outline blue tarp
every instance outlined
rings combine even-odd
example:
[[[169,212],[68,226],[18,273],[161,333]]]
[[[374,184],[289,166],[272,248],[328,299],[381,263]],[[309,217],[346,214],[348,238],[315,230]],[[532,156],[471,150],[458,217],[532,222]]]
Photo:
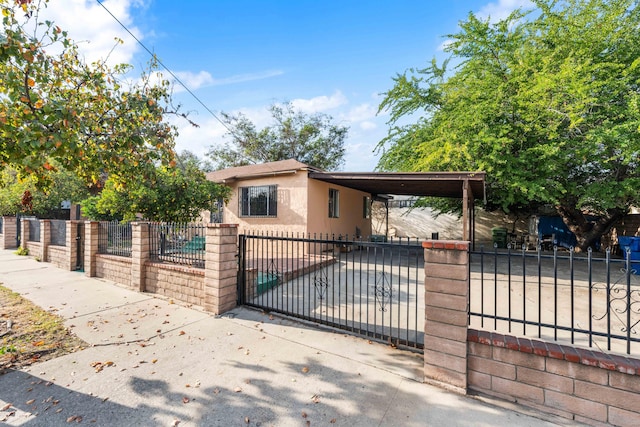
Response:
[[[555,240],[558,247],[563,247],[568,248],[577,246],[577,240],[575,236],[567,227],[559,216],[540,216],[538,223],[538,238],[542,241],[543,236],[549,236],[553,234],[555,235]]]

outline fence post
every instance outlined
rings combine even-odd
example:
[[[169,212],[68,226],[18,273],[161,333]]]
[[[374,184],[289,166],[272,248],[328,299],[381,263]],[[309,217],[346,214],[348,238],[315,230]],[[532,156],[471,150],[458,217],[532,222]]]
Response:
[[[74,228],[77,228],[78,221],[72,220],[65,221],[66,227],[65,241],[67,257],[66,263],[66,268],[70,271],[75,270],[77,258],[77,250],[78,252],[77,243],[75,237],[76,234]]]
[[[84,265],[85,275],[89,277],[96,277],[96,256],[98,252],[98,244],[99,222],[95,221],[85,221],[85,237],[84,260]]]
[[[40,257],[42,262],[48,262],[48,249],[50,242],[50,238],[51,234],[50,232],[51,224],[49,219],[39,220],[40,224],[40,242],[41,252]]]
[[[467,339],[469,272],[469,242],[463,241],[429,240],[423,243],[425,265],[425,311],[424,368],[425,382],[445,387],[466,395],[467,385]]]
[[[4,216],[2,221],[3,225],[2,235],[3,235],[2,249],[16,248],[17,236],[17,221],[15,216]]]
[[[237,253],[238,224],[207,224],[206,235],[205,273],[204,286],[204,298],[205,310],[218,315],[234,308],[237,304],[237,270],[238,266]]]
[[[145,292],[146,268],[146,263],[149,259],[150,255],[149,230],[149,223],[143,222],[131,222],[132,232],[131,261],[131,286],[141,292]]]
[[[21,218],[20,221],[21,221],[20,246],[24,248],[27,248],[28,244],[29,234],[29,229],[30,223],[27,219]]]

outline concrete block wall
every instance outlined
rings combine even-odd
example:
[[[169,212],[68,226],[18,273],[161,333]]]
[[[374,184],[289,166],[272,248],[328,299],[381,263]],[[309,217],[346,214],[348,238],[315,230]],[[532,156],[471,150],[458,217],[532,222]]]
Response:
[[[131,284],[131,278],[132,262],[131,258],[102,254],[96,254],[92,268],[94,272],[94,277],[104,278],[134,289],[139,289],[138,284]]]
[[[98,254],[98,222],[85,222],[85,245],[84,262],[85,274],[90,277],[101,277],[142,292],[154,292],[190,304],[198,305],[215,314],[220,314],[235,307],[237,303],[237,225],[221,224],[207,224],[205,269],[201,269],[163,263],[154,263],[149,261],[149,224],[142,222],[132,224],[132,254],[130,258],[102,254]]]
[[[238,228],[237,224],[207,224],[206,239],[206,249],[204,288],[204,306],[206,310],[216,314],[221,314],[235,307],[238,299],[237,284],[237,275],[238,263],[237,256]]]
[[[424,373],[426,382],[453,388],[462,393],[466,393],[467,385],[467,334],[468,310],[469,246],[468,242],[432,240],[422,243],[425,250],[425,326]]]
[[[423,245],[425,252],[425,382],[434,383],[462,393],[473,392],[483,393],[593,426],[611,425],[628,427],[640,425],[640,360],[627,356],[604,353],[578,347],[470,329],[467,325],[468,283],[468,242],[444,241],[425,241]]]
[[[485,331],[469,330],[468,364],[469,374],[469,389],[518,403],[590,425],[640,426],[640,360],[540,341],[502,335]]]
[[[147,263],[145,277],[145,291],[162,295],[183,302],[204,307],[204,269],[191,268],[175,265],[171,265],[159,263]]]
[[[48,247],[47,258],[45,261],[51,263],[57,267],[66,270],[71,270],[69,267],[69,248],[64,246],[57,246],[51,245]]]
[[[2,230],[0,230],[0,248],[5,249],[12,249],[17,247],[17,218],[14,216],[4,216],[2,223]]]

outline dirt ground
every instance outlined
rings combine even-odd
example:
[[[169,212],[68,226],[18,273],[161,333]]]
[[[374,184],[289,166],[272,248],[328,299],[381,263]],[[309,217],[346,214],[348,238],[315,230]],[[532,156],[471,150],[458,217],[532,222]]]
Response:
[[[66,329],[61,318],[36,306],[26,299],[4,287],[0,285],[0,375],[11,369],[19,369],[37,362],[52,359],[84,348],[88,345]]]

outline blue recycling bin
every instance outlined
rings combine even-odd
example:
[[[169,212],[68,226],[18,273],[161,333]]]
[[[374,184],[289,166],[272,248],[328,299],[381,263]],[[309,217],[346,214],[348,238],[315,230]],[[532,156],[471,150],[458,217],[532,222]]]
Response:
[[[640,262],[634,262],[636,261],[640,261],[640,237],[620,236],[619,235],[618,240],[619,246],[625,260],[626,260],[628,256],[631,263],[631,267],[635,274],[640,274]]]

